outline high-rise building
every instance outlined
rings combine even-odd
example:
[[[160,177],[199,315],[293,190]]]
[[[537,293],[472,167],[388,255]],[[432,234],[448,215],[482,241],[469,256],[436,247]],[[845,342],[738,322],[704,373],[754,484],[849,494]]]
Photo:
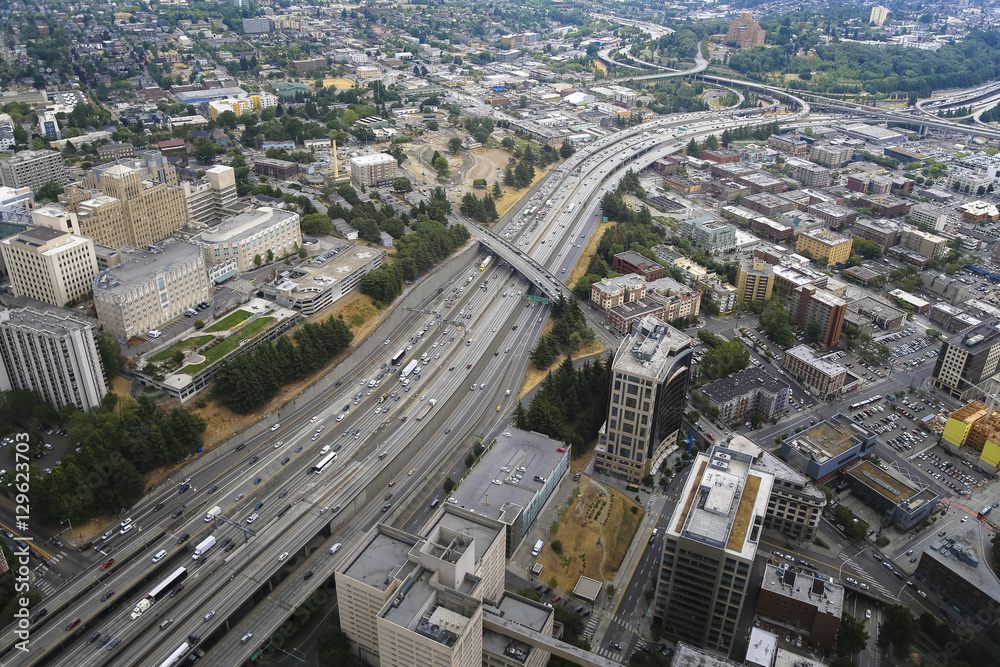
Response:
[[[691,338],[657,318],[647,316],[638,322],[636,333],[624,337],[613,362],[608,416],[597,450],[595,466],[597,471],[637,483],[659,464],[679,438],[689,376]]]
[[[194,182],[184,181],[183,186],[188,215],[191,225],[196,226],[214,224],[226,217],[230,208],[237,202],[237,194],[235,182],[235,171],[231,166],[217,165],[206,170],[204,179]]]
[[[810,148],[809,159],[813,162],[832,169],[839,169],[852,159],[854,154],[854,146],[846,145],[820,144],[815,144]]]
[[[92,240],[44,226],[36,226],[0,241],[0,250],[10,276],[11,286],[15,296],[27,296],[57,306],[63,306],[89,294],[97,271],[97,263],[94,244]]]
[[[286,257],[302,245],[302,238],[299,215],[291,211],[264,207],[230,218],[208,231],[203,232],[197,240],[204,250],[206,264],[221,264],[235,259],[237,272],[246,272],[258,265],[257,258],[268,260],[268,252],[272,253],[270,259]]]
[[[94,326],[70,313],[65,315],[24,308],[0,312],[0,390],[24,389],[33,391],[58,410],[69,403],[85,411],[100,405],[108,391],[94,337]]]
[[[36,192],[46,182],[53,181],[61,185],[67,183],[68,179],[64,161],[60,152],[52,150],[39,150],[37,151],[22,151],[9,158],[0,160],[0,185],[12,188],[27,187]]]
[[[852,244],[852,239],[826,229],[822,229],[800,233],[796,243],[797,252],[807,251],[811,254],[812,258],[823,265],[829,267],[834,266],[839,263],[845,263],[849,260]],[[825,264],[821,261],[826,258]]]
[[[751,48],[764,45],[766,35],[759,22],[754,19],[752,13],[744,12],[730,24],[726,38],[726,43],[733,43],[740,48]]]
[[[183,315],[187,309],[210,299],[209,280],[201,247],[187,243],[169,242],[141,250],[122,248],[126,261],[98,274],[94,282],[94,301],[99,321],[110,335],[123,341],[135,336],[144,336],[147,332]]]
[[[823,289],[818,288],[814,285],[804,285],[793,288],[787,298],[788,308],[790,316],[797,326],[803,327],[808,330],[818,325],[818,337],[814,342],[823,349],[834,347],[838,344],[847,310],[847,301]]]
[[[351,181],[356,185],[366,187],[374,186],[391,180],[395,177],[396,159],[389,155],[382,153],[358,156],[350,158],[350,165]]]
[[[888,15],[889,9],[885,7],[877,5],[871,8],[869,23],[876,26],[882,26],[885,22]]]
[[[763,302],[770,299],[775,280],[773,268],[770,264],[754,257],[741,259],[737,279],[737,299],[739,303]]]
[[[942,340],[941,346],[931,378],[932,382],[936,388],[964,401],[981,398],[996,390],[995,383],[987,382],[1000,372],[1000,321],[993,319]]]
[[[707,453],[700,453],[696,456],[665,531],[653,616],[653,626],[661,628],[665,636],[675,641],[681,640],[727,655],[736,637],[741,611],[745,605],[748,582],[762,532],[774,478],[773,474],[754,468],[752,455],[717,445]]]

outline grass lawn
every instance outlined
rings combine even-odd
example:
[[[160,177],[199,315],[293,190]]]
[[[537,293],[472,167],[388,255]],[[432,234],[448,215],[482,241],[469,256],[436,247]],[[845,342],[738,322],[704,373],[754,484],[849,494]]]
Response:
[[[260,317],[237,334],[226,339],[205,352],[205,361],[199,364],[195,364],[184,367],[180,372],[191,375],[196,374],[238,347],[240,341],[251,337],[257,332],[275,321],[275,317]]]
[[[161,351],[150,357],[150,361],[157,362],[167,361],[175,352],[194,348],[208,342],[215,337],[211,335],[201,335],[182,340]]]
[[[222,332],[227,331],[241,322],[250,317],[250,312],[240,309],[230,314],[221,320],[206,328],[207,332]]]

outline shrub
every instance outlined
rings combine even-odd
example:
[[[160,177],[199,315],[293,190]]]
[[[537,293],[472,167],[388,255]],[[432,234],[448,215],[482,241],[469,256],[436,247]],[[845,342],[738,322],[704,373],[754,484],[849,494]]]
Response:
[[[553,540],[550,546],[552,550],[557,554],[561,555],[563,552],[563,546],[560,540]]]

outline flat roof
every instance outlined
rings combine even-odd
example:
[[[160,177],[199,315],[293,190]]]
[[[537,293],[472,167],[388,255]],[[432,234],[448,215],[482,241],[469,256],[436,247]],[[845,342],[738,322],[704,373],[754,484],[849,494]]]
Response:
[[[918,494],[922,490],[901,477],[881,468],[867,460],[863,460],[848,470],[846,474],[895,504],[899,504]]]
[[[470,601],[479,606],[482,602],[453,590],[443,593],[424,576],[425,571],[429,576],[432,572],[420,567],[409,576],[404,584],[380,613],[381,618],[435,641],[450,648],[456,644],[459,637],[464,634],[472,619]]]
[[[843,366],[822,358],[815,353],[808,345],[798,345],[786,351],[786,358],[790,356],[806,363],[815,368],[820,372],[829,376],[834,376],[841,373],[845,373],[847,369]]]
[[[329,250],[305,263],[293,268],[278,271],[280,278],[276,283],[275,288],[278,292],[293,293],[321,292],[343,281],[378,255],[386,254],[382,249],[339,239],[335,239]]]
[[[781,566],[768,564],[765,568],[761,583],[761,589],[814,607],[821,613],[840,617],[843,609],[845,587],[826,576],[819,577],[805,572],[796,572]]]
[[[921,555],[921,559],[928,558],[938,562],[944,567],[954,572],[994,600],[1000,603],[1000,581],[990,566],[988,555],[990,551],[988,544],[992,537],[992,532],[982,523],[974,518],[964,523],[953,522],[954,529],[945,536],[936,540],[932,546],[925,548]]]
[[[707,385],[701,387],[701,391],[716,403],[724,403],[736,397],[745,395],[755,389],[762,389],[772,393],[776,393],[790,387],[787,383],[776,378],[765,371],[754,368],[747,368],[729,376],[718,379]]]
[[[156,246],[149,246],[153,249],[138,250],[129,248],[120,248],[124,262],[99,273],[95,279],[95,290],[110,292],[126,292],[137,285],[151,280],[159,273],[169,271],[174,265],[189,261],[201,255],[201,250],[198,246],[185,242],[168,240]]]
[[[779,647],[776,651],[774,661],[771,667],[826,667],[824,663],[798,654],[790,650]]]
[[[687,667],[743,667],[743,663],[733,661],[699,648],[690,645],[684,642],[677,642],[674,655],[672,659],[672,664]]]
[[[659,382],[665,378],[670,367],[684,355],[684,351],[689,350],[692,338],[659,319],[651,316],[640,319],[638,333],[624,337],[616,353],[613,363],[613,371],[654,379]]]
[[[542,489],[545,483],[535,480],[536,476],[548,479],[556,469],[561,459],[570,455],[568,446],[543,434],[511,428],[506,431],[510,436],[501,435],[473,468],[452,495],[456,500],[456,505],[510,525],[530,503]],[[511,483],[508,479],[515,473],[523,476],[519,482]],[[511,472],[504,472],[500,467],[507,467]],[[558,452],[558,448],[565,448],[565,452]],[[494,479],[502,484],[492,484]]]
[[[378,590],[386,591],[394,579],[402,581],[414,566],[408,559],[408,555],[418,542],[416,538],[399,531],[386,531],[384,526],[380,526],[379,530],[371,532],[369,542],[362,545],[352,557],[351,561],[341,570],[343,574]]]
[[[838,413],[823,421],[803,431],[791,438],[790,444],[799,451],[808,455],[815,461],[822,464],[831,459],[835,458],[860,444],[861,440],[871,437],[875,437],[875,433],[863,425],[855,422],[842,413]]]
[[[22,327],[33,332],[48,333],[57,336],[63,336],[73,331],[78,331],[91,328],[91,324],[82,319],[75,317],[73,313],[60,314],[56,312],[40,310],[30,307],[12,308],[5,311],[10,315],[5,321],[0,317],[0,321],[7,327]]]
[[[745,663],[762,667],[771,667],[777,647],[778,636],[774,634],[756,627],[752,627],[747,649]]]
[[[426,525],[420,532],[421,536],[427,538],[437,533],[441,528],[473,538],[474,556],[475,562],[478,564],[488,549],[503,531],[500,527],[490,525],[474,520],[474,518],[463,513],[449,511],[446,504],[445,510],[437,515],[435,521]]]
[[[225,243],[234,243],[268,228],[296,218],[298,214],[294,212],[267,207],[263,207],[230,218],[225,220],[215,227],[202,233],[201,240],[206,244]]]

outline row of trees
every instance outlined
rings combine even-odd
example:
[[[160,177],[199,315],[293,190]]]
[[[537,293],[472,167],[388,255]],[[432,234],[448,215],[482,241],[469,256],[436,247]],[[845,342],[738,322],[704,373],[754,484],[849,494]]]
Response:
[[[610,384],[610,362],[599,359],[586,363],[578,370],[574,368],[572,358],[567,357],[555,372],[550,372],[542,382],[536,395],[526,411],[519,401],[514,412],[514,424],[517,428],[540,432],[571,445],[579,456],[588,446],[583,434],[596,434],[607,414],[607,403]]]
[[[795,340],[790,321],[790,317],[782,298],[773,298],[766,303],[759,317],[759,323],[764,332],[782,349],[789,349],[795,345]]]
[[[353,338],[353,334],[343,319],[331,317],[320,323],[306,323],[289,335],[279,337],[275,342],[258,344],[251,353],[237,356],[226,363],[217,380],[213,392],[220,401],[235,412],[245,414],[266,405],[287,383],[302,379],[319,369],[337,354],[347,348]]]
[[[88,412],[81,412],[69,404],[53,416],[53,408],[31,392],[13,389],[0,395],[0,421],[35,436],[36,421],[56,419],[68,428],[68,441],[78,443],[81,451],[64,454],[61,465],[52,467],[52,472],[44,475],[33,464],[30,471],[33,519],[47,524],[56,525],[65,520],[80,522],[133,505],[146,491],[143,475],[157,468],[180,461],[199,448],[206,423],[200,416],[178,408],[164,412],[148,397],[118,400],[117,394],[108,394],[103,405]]]
[[[572,354],[595,339],[595,334],[590,328],[575,296],[567,300],[561,295],[553,304],[552,315],[554,323],[552,330],[540,338],[530,357],[537,369],[544,370],[550,367],[560,353]]]
[[[491,193],[486,193],[481,200],[473,192],[466,192],[460,205],[460,212],[467,217],[484,224],[488,222],[492,222],[498,219],[499,215],[497,211],[494,198]]]

